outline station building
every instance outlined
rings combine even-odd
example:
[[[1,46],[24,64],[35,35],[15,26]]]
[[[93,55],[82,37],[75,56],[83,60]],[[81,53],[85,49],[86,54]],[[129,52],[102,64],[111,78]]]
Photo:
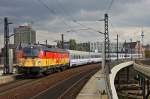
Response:
[[[124,43],[126,42],[122,43],[118,43],[118,53],[127,53],[132,54],[130,53],[135,54],[141,54],[143,58],[144,56],[145,58],[145,50],[141,43],[139,42],[141,41],[137,41],[135,42],[128,42]],[[90,42],[90,51],[93,52],[100,52],[101,53],[102,52],[104,47],[104,43],[102,42]],[[112,53],[116,53],[117,51],[117,43],[115,42],[111,42],[110,45],[110,52]]]
[[[102,52],[104,47],[104,43],[102,42],[90,42],[90,51],[95,52]],[[117,44],[113,42],[111,43],[110,44],[110,52],[115,53],[113,52],[117,52]],[[118,52],[122,52],[123,50],[123,43],[118,43]]]

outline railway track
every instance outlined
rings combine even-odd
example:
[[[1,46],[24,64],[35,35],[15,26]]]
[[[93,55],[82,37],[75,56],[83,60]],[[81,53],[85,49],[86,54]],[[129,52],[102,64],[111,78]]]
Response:
[[[41,76],[35,76],[21,75],[16,75],[15,78],[16,76],[16,80],[11,82],[0,85],[0,95],[2,95],[10,91],[12,91],[16,89],[17,88],[27,85],[31,83],[36,82],[41,80],[41,77],[40,79]]]
[[[94,71],[90,71],[85,74],[86,75],[82,74],[84,75],[77,81],[73,84],[64,92],[57,98],[59,99],[68,99],[66,98],[71,99],[75,98],[82,88],[87,81],[89,80],[91,76],[97,72],[97,70],[92,70]]]
[[[51,98],[52,99],[74,99],[82,87],[85,83],[98,69],[93,69],[91,70],[90,70],[78,73],[78,74],[70,76],[70,77],[59,82],[55,84],[49,88],[43,91],[35,96],[32,97],[32,99],[49,99],[50,96]]]
[[[75,98],[75,97],[78,93],[84,84],[90,77],[91,76],[100,68],[100,64],[92,64],[90,65],[82,66],[80,67],[67,70],[63,71],[64,72],[55,73],[35,81],[31,80],[29,82],[27,81],[24,83],[17,85],[18,84],[10,85],[13,87],[9,87],[9,91],[7,86],[6,90],[7,89],[6,91],[5,88],[0,89],[0,99],[30,99],[28,98],[37,99],[65,99],[69,97],[70,97],[69,99]],[[3,92],[1,91],[2,89],[3,91]],[[78,86],[79,85],[81,86]]]
[[[10,91],[10,90],[14,90],[15,88],[20,87],[31,82],[33,80],[29,79],[31,80],[18,80],[5,84],[0,86],[0,95],[1,95]]]

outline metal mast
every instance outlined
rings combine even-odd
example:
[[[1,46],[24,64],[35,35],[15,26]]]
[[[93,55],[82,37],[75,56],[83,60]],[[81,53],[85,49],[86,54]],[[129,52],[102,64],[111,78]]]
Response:
[[[106,14],[104,15],[105,29],[105,33],[104,31],[105,39],[105,45],[104,43],[105,47],[105,62],[107,65],[106,64],[107,67],[106,72],[110,73],[110,68],[109,64],[110,58],[109,51],[110,53],[110,44],[109,37],[108,24],[108,14]]]
[[[119,58],[118,55],[119,52],[118,49],[119,51],[118,46],[118,33],[117,36],[117,53],[116,51],[117,55],[117,63]]]
[[[4,20],[4,50],[5,48],[4,53],[4,65],[3,74],[9,74],[9,25],[7,17],[5,17]]]
[[[144,39],[144,33],[142,29],[141,35],[142,45],[143,47]]]
[[[61,34],[61,40],[62,38],[61,42],[61,46],[63,50],[64,48],[64,34]]]

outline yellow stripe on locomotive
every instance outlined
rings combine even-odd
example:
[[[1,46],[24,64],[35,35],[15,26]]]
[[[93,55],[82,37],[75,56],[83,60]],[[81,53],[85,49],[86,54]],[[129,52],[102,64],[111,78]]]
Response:
[[[65,58],[67,59],[62,59],[58,62],[57,63],[56,59],[41,59],[37,58],[33,59],[32,58],[28,58],[24,59],[26,58],[21,58],[20,60],[19,58],[18,66],[31,67],[46,67],[52,65],[62,65],[60,64],[64,65],[68,63],[69,63],[69,59]]]

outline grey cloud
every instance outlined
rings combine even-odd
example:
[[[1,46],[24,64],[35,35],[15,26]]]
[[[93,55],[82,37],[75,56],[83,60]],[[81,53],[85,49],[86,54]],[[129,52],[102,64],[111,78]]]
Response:
[[[108,7],[111,1],[112,0],[1,0],[0,3],[0,17],[3,18],[4,16],[8,16],[9,20],[14,23],[14,27],[17,25],[33,21],[33,27],[38,31],[48,31],[47,34],[49,33],[53,34],[52,36],[56,37],[58,36],[55,36],[60,34],[58,33],[65,32],[70,29],[83,28],[85,28],[73,22],[74,19],[88,26],[88,27],[92,27],[98,30],[103,31],[103,23],[97,23],[96,21],[103,18],[107,7]],[[118,27],[137,26],[141,24],[148,27],[150,26],[149,19],[150,15],[149,13],[145,13],[145,8],[149,9],[149,6],[145,4],[150,1],[146,0],[114,0],[114,2],[109,12],[109,17],[110,21]],[[82,32],[77,34],[76,33],[76,37],[88,40],[89,39],[94,40],[93,38],[99,36],[93,31],[92,30],[89,34],[89,31],[79,31],[77,32]],[[40,3],[39,1],[42,1],[48,6],[49,10]],[[3,25],[0,25],[0,31],[2,34],[3,30]],[[85,23],[89,21],[89,24]],[[110,24],[110,28],[112,28],[111,26]],[[122,33],[126,33],[128,32],[124,32]]]
[[[100,18],[106,9],[109,5],[111,1],[112,0],[10,0],[1,0],[0,7],[1,8],[0,12],[1,12],[0,16],[9,16],[14,18],[13,20],[20,23],[23,22],[30,20],[37,22],[39,21],[40,22],[47,20],[51,21],[52,20],[57,16],[62,17],[66,19],[65,21],[68,21],[72,19],[83,20],[90,20],[90,19],[94,20],[94,18]],[[123,13],[125,13],[126,8],[124,8],[129,6],[125,6],[125,5],[137,2],[142,0],[114,0],[114,4],[111,12],[116,14],[112,14],[114,15],[117,15]],[[85,16],[81,17],[81,11],[89,12],[90,13],[95,13],[99,12],[99,14],[91,17],[87,16]],[[53,11],[48,11],[48,9],[41,4],[40,3],[39,1],[43,1],[49,8],[49,9]],[[70,17],[71,15],[71,19]]]

